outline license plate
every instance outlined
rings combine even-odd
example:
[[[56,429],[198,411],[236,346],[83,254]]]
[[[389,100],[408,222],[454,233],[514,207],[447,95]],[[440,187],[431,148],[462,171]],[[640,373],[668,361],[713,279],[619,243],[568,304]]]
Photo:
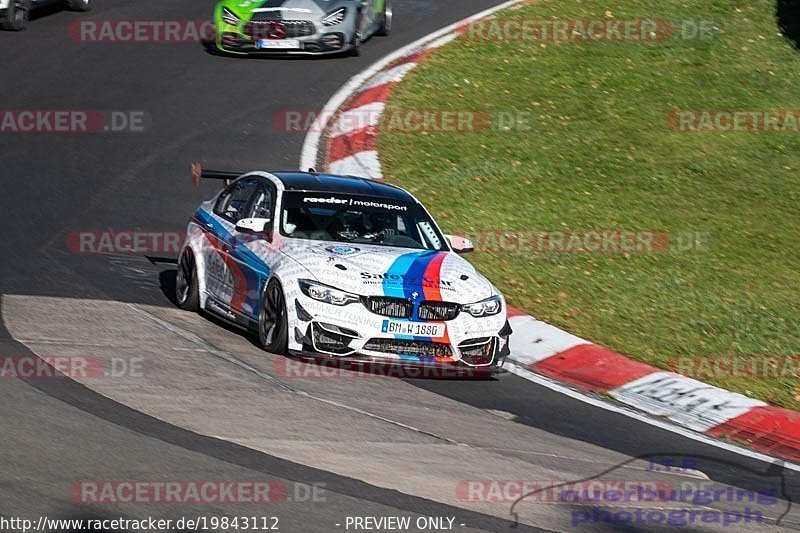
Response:
[[[269,40],[263,39],[258,41],[257,46],[258,49],[300,49],[300,41],[295,39]]]
[[[443,337],[445,332],[445,324],[436,324],[420,323],[384,320],[382,326],[382,333],[425,337],[435,337],[433,338]]]

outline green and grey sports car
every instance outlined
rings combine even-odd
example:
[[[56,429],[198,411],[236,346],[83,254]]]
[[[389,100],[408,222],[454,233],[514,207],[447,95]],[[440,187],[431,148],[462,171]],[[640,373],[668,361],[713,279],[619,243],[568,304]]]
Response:
[[[240,54],[328,54],[348,52],[353,55],[359,55],[361,44],[372,35],[388,35],[392,25],[392,13],[391,0],[222,0],[216,6],[214,16],[216,27],[216,47],[220,52]]]

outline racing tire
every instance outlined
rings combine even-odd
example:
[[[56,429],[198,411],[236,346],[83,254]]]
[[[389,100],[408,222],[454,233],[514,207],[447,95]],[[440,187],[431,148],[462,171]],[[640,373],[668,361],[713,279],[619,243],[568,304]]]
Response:
[[[391,32],[393,20],[393,14],[391,0],[385,0],[383,12],[379,20],[380,20],[379,26],[376,34],[380,36],[388,36]]]
[[[196,265],[193,253],[189,250],[185,250],[181,256],[178,265],[176,277],[176,301],[179,307],[187,311],[195,312],[199,311],[199,289],[197,271]]]
[[[355,32],[351,45],[348,51],[348,55],[353,57],[357,57],[361,56],[361,47],[363,42],[359,32]]]
[[[30,0],[12,0],[0,19],[0,27],[5,30],[14,31],[20,31],[24,29],[29,18],[30,10]]]
[[[92,0],[66,0],[67,8],[73,11],[85,12],[91,10],[92,4]]]
[[[262,296],[258,318],[258,337],[260,346],[266,351],[278,355],[286,355],[288,351],[288,316],[285,299],[282,287],[278,280],[272,278]]]

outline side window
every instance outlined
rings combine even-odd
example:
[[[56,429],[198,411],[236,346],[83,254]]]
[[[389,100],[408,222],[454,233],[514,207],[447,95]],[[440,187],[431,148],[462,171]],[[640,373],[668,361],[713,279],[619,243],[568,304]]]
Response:
[[[251,199],[259,186],[258,180],[248,179],[244,179],[233,183],[219,198],[214,210],[216,214],[234,223],[248,216]]]
[[[417,224],[419,233],[426,249],[442,250],[443,244],[436,234],[436,232],[429,222],[424,221]]]
[[[275,193],[273,186],[270,184],[262,182],[259,185],[256,191],[255,197],[249,212],[248,217],[253,218],[274,219]]]

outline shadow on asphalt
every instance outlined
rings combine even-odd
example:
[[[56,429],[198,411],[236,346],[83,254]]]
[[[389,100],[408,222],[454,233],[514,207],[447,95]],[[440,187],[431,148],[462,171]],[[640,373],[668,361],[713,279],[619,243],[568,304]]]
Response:
[[[29,19],[32,21],[52,15],[57,13],[66,12],[70,12],[62,4],[58,2],[47,4],[40,6],[34,7],[30,12]]]
[[[164,295],[176,308],[178,304],[176,297],[176,284],[177,270],[170,269],[162,271],[159,275],[159,282],[160,288]]]

